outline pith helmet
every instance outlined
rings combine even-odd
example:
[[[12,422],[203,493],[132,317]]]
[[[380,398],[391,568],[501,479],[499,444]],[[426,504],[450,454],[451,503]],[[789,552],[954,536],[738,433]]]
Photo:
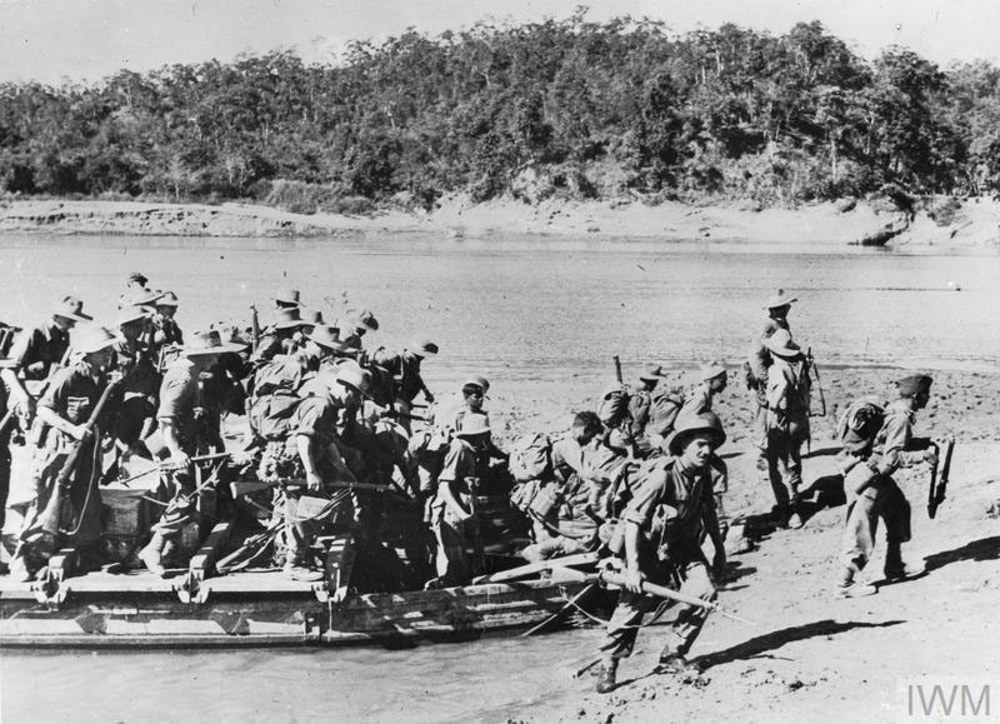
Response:
[[[680,455],[692,437],[699,433],[706,433],[711,436],[713,450],[721,446],[725,441],[727,436],[720,420],[714,412],[707,411],[694,415],[685,415],[676,421],[673,433],[666,439],[665,444],[668,452],[673,455]]]
[[[765,346],[774,354],[780,357],[792,359],[801,355],[802,353],[798,345],[793,342],[790,334],[787,330],[779,329],[764,341]]]
[[[73,347],[77,353],[84,354],[88,354],[98,352],[111,347],[116,343],[116,337],[110,330],[98,325],[89,325],[80,329],[79,333],[74,336],[74,343]]]
[[[356,365],[347,364],[338,366],[335,377],[335,381],[341,385],[347,388],[356,390],[365,397],[369,397],[369,391],[371,384],[371,375]]]
[[[88,315],[83,312],[83,302],[77,298],[72,296],[65,296],[61,302],[57,303],[53,309],[53,315],[60,316],[78,322],[84,322],[93,321],[93,317]]]
[[[461,437],[470,437],[485,434],[491,432],[488,417],[480,413],[470,413],[463,416],[460,422],[460,426],[455,435]]]
[[[776,292],[769,296],[765,304],[764,308],[769,310],[786,306],[790,306],[793,303],[798,301],[798,299],[785,292],[785,289],[778,289]]]
[[[895,384],[901,396],[908,397],[913,397],[923,392],[929,392],[933,380],[931,376],[918,374],[908,376],[895,381]]]

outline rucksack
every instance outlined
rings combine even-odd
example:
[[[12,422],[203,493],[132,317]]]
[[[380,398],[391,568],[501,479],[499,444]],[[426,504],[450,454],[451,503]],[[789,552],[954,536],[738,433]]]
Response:
[[[277,441],[286,439],[291,432],[292,426],[292,418],[298,406],[302,400],[296,395],[281,391],[257,397],[251,404],[247,412],[248,423],[253,433],[259,438],[269,441]]]
[[[629,415],[629,396],[627,388],[619,383],[609,387],[604,391],[598,404],[597,413],[602,422],[607,428],[618,428]]]
[[[255,377],[254,393],[247,410],[248,423],[253,433],[258,437],[268,441],[284,440],[291,432],[291,419],[301,399],[297,392],[303,381],[303,373],[302,366],[289,359],[279,358],[268,363],[259,369]]]
[[[879,432],[884,425],[886,413],[884,408],[874,400],[867,398],[862,398],[851,403],[843,413],[838,422],[838,434],[844,449],[853,454],[863,456],[869,452]]]
[[[524,482],[541,478],[551,467],[552,442],[548,435],[541,433],[523,435],[516,440],[511,450],[509,458],[509,471],[517,482]]]
[[[647,433],[651,433],[665,437],[672,431],[677,417],[684,404],[684,399],[678,394],[674,392],[665,392],[654,396],[651,404],[648,423],[646,427]]]

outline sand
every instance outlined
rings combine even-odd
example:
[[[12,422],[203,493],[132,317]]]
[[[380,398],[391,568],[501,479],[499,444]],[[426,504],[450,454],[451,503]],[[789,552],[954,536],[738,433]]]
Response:
[[[887,227],[905,227],[905,218],[877,203],[823,203],[791,209],[754,209],[745,204],[691,206],[671,201],[652,206],[636,201],[588,202],[554,199],[531,205],[510,198],[475,205],[462,195],[444,198],[433,212],[386,211],[362,217],[320,213],[309,215],[295,214],[269,207],[230,203],[217,206],[116,201],[0,200],[0,233],[43,232],[61,234],[238,237],[331,237],[389,233],[446,234],[454,237],[520,234],[601,238],[655,238],[667,240],[709,239],[776,244],[816,243],[834,245],[855,244]],[[995,250],[1000,244],[1000,202],[978,197],[962,202],[961,208],[942,225],[921,210],[906,231],[891,240],[892,247],[982,248]]]
[[[1000,374],[936,372],[931,403],[917,418],[916,434],[958,439],[947,497],[934,520],[928,520],[926,507],[929,473],[925,465],[897,476],[913,507],[913,541],[903,548],[907,565],[928,570],[924,577],[882,588],[877,595],[849,601],[833,597],[845,508],[834,462],[836,410],[860,393],[884,394],[899,372],[889,369],[830,369],[823,372],[827,417],[813,419],[812,455],[804,461],[804,485],[811,486],[806,524],[801,530],[776,530],[767,515],[774,501],[769,487],[759,480],[750,438],[749,395],[732,380],[716,405],[730,436],[721,451],[730,469],[729,513],[748,521],[756,550],[729,558],[729,578],[719,600],[729,610],[756,623],[752,627],[712,615],[690,655],[704,670],[700,675],[683,678],[653,673],[665,632],[654,627],[641,632],[636,654],[620,668],[621,686],[610,695],[595,694],[591,675],[574,680],[572,672],[596,656],[594,637],[581,634],[578,659],[536,663],[560,671],[548,696],[511,716],[528,721],[901,721],[907,718],[906,685],[960,682],[976,685],[977,695],[984,681],[999,676],[996,653],[1000,634],[994,611],[1000,587],[1000,437],[993,405],[1000,396]],[[518,426],[554,424],[569,410],[593,402],[555,397],[521,404],[514,408]],[[880,579],[884,546],[880,532],[878,549],[867,573]]]

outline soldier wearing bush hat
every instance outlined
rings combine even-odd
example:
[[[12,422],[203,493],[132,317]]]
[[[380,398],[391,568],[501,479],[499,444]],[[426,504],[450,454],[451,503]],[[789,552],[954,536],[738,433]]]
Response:
[[[678,416],[699,414],[703,412],[712,411],[715,395],[725,390],[727,385],[727,373],[725,367],[719,361],[713,361],[702,365],[698,372],[698,384],[688,395]]]

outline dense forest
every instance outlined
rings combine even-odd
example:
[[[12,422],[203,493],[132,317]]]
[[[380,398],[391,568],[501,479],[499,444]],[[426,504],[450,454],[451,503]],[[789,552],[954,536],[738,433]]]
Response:
[[[1000,69],[983,62],[941,68],[905,48],[891,47],[870,63],[816,22],[799,24],[780,37],[731,25],[676,36],[662,22],[624,18],[596,24],[582,10],[568,19],[516,26],[481,25],[432,38],[412,31],[379,44],[355,42],[334,65],[306,65],[290,51],[141,72],[122,71],[94,85],[0,84],[0,193],[199,200],[250,199],[303,210],[360,211],[388,201],[431,207],[444,193],[465,192],[477,201],[505,195],[532,200],[561,195],[578,198],[749,199],[765,205],[864,195],[890,186],[911,193],[985,194],[1000,190]]]

